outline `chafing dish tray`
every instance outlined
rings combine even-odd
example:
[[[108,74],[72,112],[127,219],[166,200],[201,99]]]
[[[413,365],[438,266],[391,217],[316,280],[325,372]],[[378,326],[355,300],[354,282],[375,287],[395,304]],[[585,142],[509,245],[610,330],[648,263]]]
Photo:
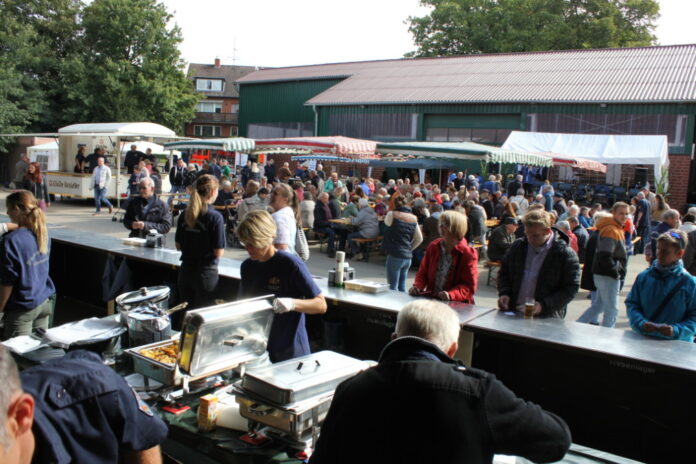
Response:
[[[155,380],[167,386],[177,386],[182,384],[182,377],[175,360],[173,363],[163,362],[148,356],[142,353],[159,348],[175,347],[178,348],[179,341],[175,339],[162,341],[125,350],[133,359],[133,363],[134,371],[144,376]]]
[[[290,434],[297,440],[301,440],[309,429],[321,424],[326,417],[333,395],[333,391],[289,405],[276,405],[238,388],[234,390],[235,400],[239,405],[239,409],[241,416],[251,421],[271,427],[282,432]]]
[[[179,366],[182,372],[192,377],[199,377],[207,373],[213,373],[232,368],[263,355],[266,351],[273,315],[272,302],[274,297],[271,295],[228,303],[190,311],[186,314],[181,334]]]
[[[370,367],[371,363],[363,361],[330,351],[322,351],[316,353],[285,361],[247,373],[243,378],[241,387],[245,391],[274,404],[281,405],[286,405],[298,402],[327,393],[332,393],[342,381]]]

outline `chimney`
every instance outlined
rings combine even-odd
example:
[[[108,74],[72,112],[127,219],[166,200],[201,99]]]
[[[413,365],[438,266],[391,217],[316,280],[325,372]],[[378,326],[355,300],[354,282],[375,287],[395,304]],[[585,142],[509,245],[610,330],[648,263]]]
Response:
[[[220,68],[221,66],[221,61],[219,57],[216,57],[214,61],[214,67],[216,68]]]

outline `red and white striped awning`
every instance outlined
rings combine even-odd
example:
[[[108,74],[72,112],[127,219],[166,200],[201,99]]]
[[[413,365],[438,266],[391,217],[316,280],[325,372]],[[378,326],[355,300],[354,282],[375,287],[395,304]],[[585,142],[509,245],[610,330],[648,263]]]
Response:
[[[323,153],[349,157],[368,158],[375,158],[379,156],[375,154],[377,142],[351,138],[340,136],[329,136],[327,137],[306,137],[290,138],[262,139],[256,140],[256,151],[261,152],[280,149],[292,150],[294,149],[305,153],[309,151],[313,153]]]
[[[606,165],[597,161],[585,158],[549,152],[542,153],[543,154],[551,157],[554,165],[561,166],[566,166],[574,168],[583,169],[605,173],[607,169]]]

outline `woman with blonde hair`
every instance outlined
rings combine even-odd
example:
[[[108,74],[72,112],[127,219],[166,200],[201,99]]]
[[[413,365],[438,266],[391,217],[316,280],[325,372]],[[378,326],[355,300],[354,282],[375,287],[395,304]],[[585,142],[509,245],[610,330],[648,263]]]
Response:
[[[459,301],[473,304],[478,281],[478,255],[475,249],[468,244],[465,237],[468,229],[467,215],[454,211],[445,211],[439,216],[438,225],[441,237],[431,242],[420,265],[412,287],[408,292],[412,295],[426,295],[446,301]]]
[[[218,180],[213,176],[208,174],[200,176],[192,186],[190,199],[185,212],[179,216],[175,239],[176,249],[181,251],[181,265],[178,276],[178,287],[180,299],[189,303],[188,309],[205,307],[214,304],[214,293],[218,280],[218,262],[225,249],[225,229],[223,216],[211,206],[217,198],[219,185]]]
[[[283,250],[278,250],[274,244],[276,233],[276,223],[267,211],[254,211],[249,213],[240,224],[237,231],[240,240],[244,245],[250,257],[241,264],[241,278],[239,298],[248,298],[272,294],[276,297],[273,304],[275,314],[272,324],[268,342],[268,350],[270,358],[273,363],[310,354],[310,349],[307,331],[305,325],[305,314],[321,314],[326,312],[327,306],[326,301],[308,269],[299,257]]]
[[[55,287],[49,275],[49,238],[44,213],[39,207],[36,199],[30,191],[20,190],[9,195],[6,200],[7,213],[13,223],[17,224],[18,228],[4,235],[0,241],[0,312],[4,312],[4,321],[3,340],[22,335],[30,335],[33,330],[39,328],[48,328],[53,309],[51,297],[55,292]]]
[[[296,194],[292,187],[284,183],[280,183],[272,190],[271,197],[270,206],[273,210],[272,217],[276,225],[277,232],[274,242],[274,246],[279,250],[287,251],[294,254],[298,226],[302,224],[299,206]]]

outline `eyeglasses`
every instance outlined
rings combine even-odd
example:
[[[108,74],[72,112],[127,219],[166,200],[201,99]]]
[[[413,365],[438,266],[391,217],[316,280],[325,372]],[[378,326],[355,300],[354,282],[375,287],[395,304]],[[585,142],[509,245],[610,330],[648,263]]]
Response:
[[[138,189],[141,190],[146,190],[150,188],[147,186],[139,186]]]

